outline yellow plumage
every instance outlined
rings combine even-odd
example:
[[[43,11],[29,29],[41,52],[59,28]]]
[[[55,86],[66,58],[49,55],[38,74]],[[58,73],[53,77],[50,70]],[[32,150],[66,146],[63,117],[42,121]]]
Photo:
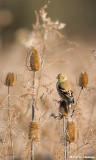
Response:
[[[68,81],[67,80],[63,82],[62,82],[59,84],[62,89],[63,87],[66,91],[70,91],[71,89],[71,87]]]
[[[66,100],[72,103],[74,103],[74,99],[72,89],[71,91],[71,86],[68,80],[66,75],[62,74],[59,74],[57,77],[58,80],[57,85],[57,90],[62,99]]]

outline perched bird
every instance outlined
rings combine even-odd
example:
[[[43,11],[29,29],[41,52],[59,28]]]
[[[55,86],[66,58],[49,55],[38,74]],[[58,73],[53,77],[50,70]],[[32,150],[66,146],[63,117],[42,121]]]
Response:
[[[57,89],[58,92],[62,99],[66,100],[68,104],[73,103],[74,103],[74,99],[72,89],[71,91],[71,87],[66,75],[62,74],[59,74],[57,77],[58,81],[56,85]]]

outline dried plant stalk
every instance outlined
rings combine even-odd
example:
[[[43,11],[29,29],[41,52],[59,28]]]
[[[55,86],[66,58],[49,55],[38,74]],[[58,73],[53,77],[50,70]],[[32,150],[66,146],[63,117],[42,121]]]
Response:
[[[68,122],[68,128],[67,141],[69,141],[69,143],[72,143],[75,139],[75,126],[74,122]]]
[[[63,128],[64,140],[64,160],[67,160],[67,139],[66,128],[67,130],[66,126],[67,122],[66,124],[67,120],[66,122],[66,117],[64,115],[63,120]]]
[[[29,127],[29,139],[33,141],[37,141],[38,139],[38,126],[37,122],[32,122],[34,121],[30,122]]]
[[[29,60],[29,61],[30,62],[26,61],[28,63],[26,63],[29,70],[33,71],[33,87],[32,102],[32,122],[30,122],[29,129],[29,138],[31,141],[31,159],[33,160],[34,158],[34,146],[33,142],[38,140],[38,129],[37,129],[38,127],[36,122],[33,122],[34,118],[35,103],[35,75],[36,71],[40,70],[39,69],[39,66],[40,58],[37,50],[33,47],[32,47],[30,48],[29,49],[29,53],[27,53],[27,58],[26,60],[30,59]]]
[[[36,49],[32,47],[31,51],[30,60],[30,67],[32,71],[38,71],[39,69],[39,55]]]
[[[10,72],[9,72],[6,77],[5,80],[5,85],[11,87],[9,86],[13,86],[14,82],[14,74]]]
[[[12,152],[11,155],[10,155],[9,153],[9,158],[11,156],[12,157],[12,160],[14,160],[14,154],[13,141],[12,130],[11,132],[12,127],[11,129],[12,123],[11,115],[10,106],[10,87],[12,87],[14,83],[14,73],[12,72],[8,72],[4,80],[4,86],[5,84],[8,88],[8,113],[9,127],[10,125],[9,130],[10,135],[9,138],[10,136],[11,147],[10,147],[12,151],[10,152]]]
[[[68,105],[66,101],[65,100],[61,100],[60,103],[59,111],[62,116],[67,116],[68,114]]]
[[[81,73],[79,79],[79,86],[83,88],[82,89],[87,87],[88,83],[88,75],[85,71],[84,73]]]

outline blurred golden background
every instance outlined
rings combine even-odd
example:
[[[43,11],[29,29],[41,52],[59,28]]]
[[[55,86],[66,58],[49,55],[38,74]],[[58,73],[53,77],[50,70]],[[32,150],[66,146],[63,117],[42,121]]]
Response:
[[[95,40],[96,38],[96,0],[51,0],[51,4],[49,6],[47,10],[49,16],[55,21],[57,19],[61,21],[59,22],[63,22],[67,24],[64,30],[65,35],[67,35],[69,39],[80,38],[80,40],[82,40],[89,41],[93,39]],[[32,29],[32,24],[35,23],[35,16],[34,11],[36,10],[38,11],[45,3],[46,5],[47,0],[0,0],[0,36],[4,42],[5,43],[9,41],[10,42],[14,40],[14,34],[18,29],[23,28]]]
[[[47,0],[0,0],[0,133],[0,149],[1,147],[0,156],[1,160],[4,160],[4,156],[13,153],[12,149],[10,149],[9,138],[10,128],[8,128],[9,123],[7,114],[8,104],[8,95],[10,98],[10,105],[12,108],[12,123],[13,131],[12,135],[14,150],[15,160],[26,160],[28,156],[30,157],[30,139],[28,138],[32,111],[31,112],[33,93],[33,72],[30,72],[26,62],[29,60],[28,53],[30,46],[34,47],[40,55],[39,60],[42,61],[42,66],[36,74],[36,85],[35,89],[36,95],[36,107],[35,111],[36,121],[38,125],[38,132],[37,136],[39,140],[35,144],[36,155],[36,160],[41,157],[39,160],[53,160],[55,156],[58,158],[54,160],[62,160],[64,153],[64,139],[62,139],[63,131],[63,120],[57,120],[50,116],[52,114],[59,115],[59,104],[60,98],[57,92],[56,87],[57,80],[56,78],[59,73],[63,73],[66,74],[71,84],[74,95],[75,103],[80,93],[80,88],[77,84],[78,74],[87,71],[89,80],[88,87],[82,93],[72,120],[75,120],[76,132],[76,137],[74,141],[71,145],[71,154],[76,156],[83,151],[84,144],[88,133],[87,143],[85,154],[88,155],[96,155],[96,106],[95,108],[96,100],[96,57],[94,56],[96,44],[96,0],[50,0],[51,2],[45,12],[40,16],[43,16],[46,11],[51,19],[49,25],[53,27],[50,33],[46,22],[44,33],[42,41],[42,30],[39,30],[40,34],[36,33],[36,25],[32,35],[32,25],[36,23],[36,17],[34,11],[39,11],[47,2]],[[66,36],[63,38],[59,38],[58,34],[53,34],[53,30],[58,31],[60,27],[56,27],[57,20],[59,20],[62,28],[62,22],[67,24],[61,32]],[[10,77],[10,73],[14,73],[14,83],[13,87],[10,87],[10,97],[8,90],[8,84],[6,83],[6,74]],[[42,153],[40,157],[39,153]]]

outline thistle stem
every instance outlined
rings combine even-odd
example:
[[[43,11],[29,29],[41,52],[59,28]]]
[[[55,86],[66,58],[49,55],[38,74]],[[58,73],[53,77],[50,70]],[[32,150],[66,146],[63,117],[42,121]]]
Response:
[[[70,160],[70,155],[71,151],[70,142],[69,143],[69,155],[68,160]]]
[[[35,85],[35,70],[33,73],[33,89],[32,102],[32,122],[34,119],[34,113],[35,101],[35,95],[34,91]]]
[[[67,160],[67,144],[66,137],[67,139],[66,134],[66,119],[64,115],[63,120],[63,128],[64,140],[64,160]]]
[[[9,114],[10,110],[10,108],[9,110],[10,106],[10,97],[9,99],[10,94],[9,89],[9,85],[8,88],[8,117],[10,121],[10,112]]]
[[[33,89],[32,102],[32,122],[34,119],[34,113],[35,101],[35,95],[34,91],[35,85],[35,70],[33,73]]]
[[[34,91],[35,87],[35,71],[33,71],[33,88],[32,101],[32,121],[34,121],[34,115],[35,101],[35,95]],[[34,145],[32,139],[31,142],[31,160],[34,160]]]
[[[34,144],[32,143],[32,139],[31,141],[31,160],[34,160]]]
[[[79,135],[78,126],[79,126],[78,121],[78,117],[77,120],[77,148],[79,148],[79,141],[78,143],[79,139]],[[76,106],[78,102],[83,88],[81,86],[81,89],[78,96],[76,103]],[[77,151],[77,156],[78,154],[78,149]]]
[[[11,126],[12,122],[11,124],[10,111],[10,87],[8,85],[8,113],[9,123],[11,128]],[[13,142],[11,129],[10,127],[10,138],[12,152],[12,160],[14,160],[14,155]]]

